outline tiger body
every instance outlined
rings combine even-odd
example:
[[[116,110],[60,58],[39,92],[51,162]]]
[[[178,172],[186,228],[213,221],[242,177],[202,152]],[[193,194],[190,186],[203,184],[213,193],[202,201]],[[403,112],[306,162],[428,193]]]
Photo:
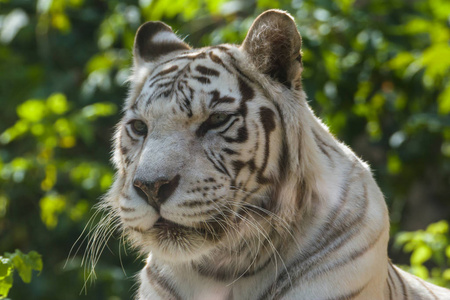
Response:
[[[145,23],[137,33],[134,52],[135,59],[130,94],[125,104],[124,115],[117,128],[114,161],[117,168],[116,179],[106,198],[106,207],[120,218],[123,230],[135,246],[148,256],[145,268],[141,271],[138,299],[424,299],[450,299],[450,291],[425,282],[396,268],[388,259],[389,220],[385,201],[368,167],[348,147],[337,141],[310,109],[301,85],[301,40],[292,18],[284,12],[273,10],[262,14],[252,26],[242,46],[224,45],[192,50],[174,34],[167,25],[157,22]]]

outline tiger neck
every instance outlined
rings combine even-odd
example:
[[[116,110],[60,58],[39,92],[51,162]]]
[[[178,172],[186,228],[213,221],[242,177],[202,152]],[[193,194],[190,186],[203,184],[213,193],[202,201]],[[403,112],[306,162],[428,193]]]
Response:
[[[228,241],[225,245],[218,248],[198,262],[192,262],[190,267],[203,277],[212,278],[217,281],[230,283],[239,279],[243,279],[251,277],[268,269],[279,262],[286,260],[286,255],[285,250],[291,248],[293,241],[289,235],[292,233],[286,231],[286,224],[275,224],[278,223],[269,217],[263,218],[259,216],[262,220],[251,225],[258,229],[256,233],[250,234],[240,233],[241,237],[238,241]],[[256,220],[258,216],[253,216],[248,219]]]

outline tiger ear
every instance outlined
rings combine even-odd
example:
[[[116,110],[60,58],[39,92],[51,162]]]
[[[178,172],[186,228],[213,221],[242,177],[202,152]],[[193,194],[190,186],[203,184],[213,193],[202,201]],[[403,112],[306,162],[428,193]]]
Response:
[[[180,39],[179,39],[169,26],[162,22],[147,22],[140,26],[136,34],[134,44],[134,51],[135,66],[143,62],[152,62],[163,56],[175,51],[189,50],[191,48]]]
[[[300,50],[302,42],[293,17],[289,14],[280,10],[268,10],[257,17],[250,28],[248,33],[241,47],[248,55],[258,70],[267,75],[280,82],[288,87],[300,88],[300,77],[302,69],[302,63]]]

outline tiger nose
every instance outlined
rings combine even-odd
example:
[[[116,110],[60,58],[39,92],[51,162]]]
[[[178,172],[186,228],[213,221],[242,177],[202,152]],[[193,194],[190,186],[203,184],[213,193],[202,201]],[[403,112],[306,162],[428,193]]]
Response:
[[[160,205],[163,203],[171,196],[178,186],[180,178],[180,175],[177,175],[171,179],[163,178],[159,178],[155,181],[149,181],[137,178],[133,182],[135,188],[140,196],[144,198],[147,202],[157,210],[159,210]]]

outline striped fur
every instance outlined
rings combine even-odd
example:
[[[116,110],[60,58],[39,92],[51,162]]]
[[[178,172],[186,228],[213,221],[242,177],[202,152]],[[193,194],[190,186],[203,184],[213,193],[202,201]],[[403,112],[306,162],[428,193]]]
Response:
[[[449,291],[429,284],[394,267],[387,258],[389,223],[385,201],[368,167],[347,147],[335,139],[308,106],[301,84],[301,39],[291,16],[278,10],[272,10],[263,14],[254,22],[242,46],[224,45],[192,50],[175,35],[167,25],[159,22],[150,22],[143,25],[136,35],[134,52],[135,58],[130,94],[125,104],[123,117],[117,127],[114,160],[117,171],[116,179],[105,200],[106,208],[120,219],[122,229],[133,245],[149,257],[141,274],[137,299],[416,299],[450,299]]]

